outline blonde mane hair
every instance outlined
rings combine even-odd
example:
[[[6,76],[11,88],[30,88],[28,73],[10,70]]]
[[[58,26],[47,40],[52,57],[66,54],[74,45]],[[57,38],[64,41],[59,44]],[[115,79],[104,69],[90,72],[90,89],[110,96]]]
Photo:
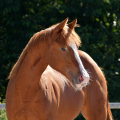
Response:
[[[33,35],[33,36],[30,40],[26,46],[23,50],[18,60],[14,66],[13,67],[8,78],[8,79],[12,79],[18,72],[22,63],[24,60],[29,50],[30,51],[32,49],[41,42],[46,42],[46,44],[50,42],[52,35],[53,31],[54,33],[54,28],[59,24],[55,24],[57,25],[54,25],[44,30],[42,30],[39,32]],[[71,37],[75,42],[77,46],[80,46],[81,42],[80,38],[74,30],[69,30],[68,26],[66,25],[58,34],[58,36],[57,34],[54,40],[60,44],[66,46],[67,44],[67,47],[69,42],[70,42],[68,38]]]

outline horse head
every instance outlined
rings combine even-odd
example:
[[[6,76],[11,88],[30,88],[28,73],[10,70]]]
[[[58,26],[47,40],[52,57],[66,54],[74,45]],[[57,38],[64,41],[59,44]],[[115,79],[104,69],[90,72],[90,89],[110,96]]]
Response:
[[[71,23],[67,24],[68,18],[65,19],[65,20],[60,23],[56,25],[54,25],[49,28],[47,30],[49,29],[51,32],[51,42],[50,42],[48,51],[46,52],[48,63],[51,67],[60,72],[68,78],[68,80],[70,80],[75,88],[79,88],[80,89],[86,85],[88,83],[89,79],[89,75],[85,69],[79,56],[78,52],[78,48],[80,45],[80,39],[79,37],[74,30],[75,25],[76,27],[77,19],[76,19]]]

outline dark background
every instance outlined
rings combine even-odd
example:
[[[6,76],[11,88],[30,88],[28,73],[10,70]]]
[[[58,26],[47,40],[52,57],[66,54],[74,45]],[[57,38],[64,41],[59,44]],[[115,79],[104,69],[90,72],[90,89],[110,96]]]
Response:
[[[5,95],[8,82],[7,78],[12,67],[14,65],[23,49],[31,37],[34,33],[46,28],[63,20],[67,17],[69,17],[69,22],[70,22],[77,18],[78,23],[82,27],[76,28],[76,32],[78,33],[81,38],[82,42],[82,46],[80,49],[88,53],[97,63],[102,68],[108,82],[109,102],[120,102],[120,0],[2,0],[0,3],[0,101],[5,103]],[[112,110],[113,115],[116,120],[120,120],[120,109],[118,110]],[[80,116],[75,120],[85,120]]]

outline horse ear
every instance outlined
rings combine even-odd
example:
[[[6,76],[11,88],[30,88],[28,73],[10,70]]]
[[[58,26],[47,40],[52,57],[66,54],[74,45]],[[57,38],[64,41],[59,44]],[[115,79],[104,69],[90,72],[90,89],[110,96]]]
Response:
[[[75,20],[67,25],[69,28],[73,30],[76,25],[77,21],[77,19],[75,19]]]
[[[68,21],[68,17],[63,21],[59,24],[59,25],[55,27],[54,32],[55,33],[56,33],[63,29],[66,24]]]

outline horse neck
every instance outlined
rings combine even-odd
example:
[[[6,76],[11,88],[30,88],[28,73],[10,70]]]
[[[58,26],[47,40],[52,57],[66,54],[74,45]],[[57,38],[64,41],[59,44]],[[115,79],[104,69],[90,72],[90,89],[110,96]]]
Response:
[[[28,50],[27,54],[22,63],[18,72],[17,77],[19,80],[20,78],[20,82],[22,80],[26,81],[25,80],[28,82],[33,81],[34,78],[34,82],[36,81],[38,83],[42,74],[45,70],[47,66],[48,65],[46,60],[48,60],[45,57],[45,53],[47,49],[47,44],[46,46],[44,42],[43,44],[41,43],[40,45],[33,48],[30,51]]]
[[[41,43],[39,46],[31,47],[31,49],[25,49],[28,51],[23,51],[22,56],[21,54],[20,58],[16,64],[15,67],[16,68],[18,67],[18,69],[13,69],[15,70],[12,72],[16,73],[15,75],[10,78],[10,84],[9,82],[10,89],[14,89],[10,91],[13,96],[16,96],[15,99],[19,103],[21,99],[24,100],[32,101],[35,96],[37,97],[39,95],[38,92],[39,91],[41,91],[40,84],[39,86],[41,76],[42,74],[45,70],[47,66],[47,62],[45,56],[48,56],[46,55],[45,54],[48,46],[44,44]]]

